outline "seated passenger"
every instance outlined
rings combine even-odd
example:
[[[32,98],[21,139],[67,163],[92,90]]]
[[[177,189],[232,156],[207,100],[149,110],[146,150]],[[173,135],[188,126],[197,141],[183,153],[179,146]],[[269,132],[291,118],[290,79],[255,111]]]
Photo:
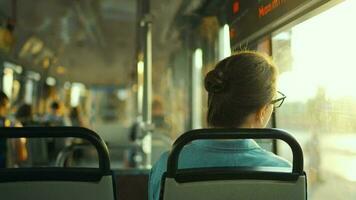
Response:
[[[11,126],[11,122],[7,118],[8,113],[10,109],[10,103],[9,99],[5,93],[1,91],[0,92],[0,127],[9,127]],[[0,168],[4,168],[6,167],[7,153],[7,140],[5,139],[0,138]]]
[[[17,121],[21,122],[22,126],[26,127],[27,126],[35,126],[39,124],[34,120],[33,107],[29,104],[22,104],[18,109],[15,115]]]
[[[44,116],[44,120],[47,126],[71,126],[71,124],[70,120],[66,115],[65,117],[64,109],[65,109],[63,104],[60,103],[55,101],[50,105],[50,113],[49,113]]]
[[[28,154],[26,146],[26,140],[25,138],[9,140],[0,138],[0,168],[5,168],[8,164],[12,166],[21,164],[28,159]],[[9,117],[10,107],[10,100],[4,92],[0,91],[0,127],[21,127],[22,125]]]
[[[50,112],[44,116],[43,122],[44,121],[46,126],[50,126],[54,127],[61,126],[71,126],[71,123],[69,119],[65,114],[65,109],[64,104],[63,104],[59,102],[55,101],[51,103],[50,108]],[[54,162],[58,154],[69,142],[69,138],[47,138],[48,144],[47,143],[48,154],[50,162]]]
[[[214,70],[210,71],[205,78],[205,87],[208,92],[208,112],[207,121],[209,126],[213,128],[265,128],[270,118],[274,108],[279,106],[284,98],[276,98],[277,93],[276,88],[277,73],[277,68],[268,57],[254,52],[241,52],[225,59],[218,63]],[[263,149],[252,139],[244,140],[227,140],[223,141],[215,140],[202,140],[193,142],[182,150],[179,161],[179,168],[223,167],[239,166],[250,167],[290,167],[290,163],[274,154]],[[166,169],[168,152],[162,155],[160,159],[151,170],[149,185],[149,200],[156,200],[159,198],[161,178]]]
[[[81,110],[79,106],[75,106],[77,107],[72,107],[70,111],[70,115],[69,115],[72,126],[79,127],[85,127],[86,125],[83,118]]]

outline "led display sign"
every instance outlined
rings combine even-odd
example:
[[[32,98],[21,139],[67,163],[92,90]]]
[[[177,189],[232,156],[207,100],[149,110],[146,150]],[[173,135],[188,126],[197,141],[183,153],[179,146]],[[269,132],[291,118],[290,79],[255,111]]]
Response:
[[[231,28],[230,32],[231,42],[233,46],[243,43],[250,39],[255,39],[283,25],[288,21],[292,20],[292,18],[310,11],[316,7],[321,5],[331,0],[229,0],[228,4],[225,8],[225,13],[227,21]]]

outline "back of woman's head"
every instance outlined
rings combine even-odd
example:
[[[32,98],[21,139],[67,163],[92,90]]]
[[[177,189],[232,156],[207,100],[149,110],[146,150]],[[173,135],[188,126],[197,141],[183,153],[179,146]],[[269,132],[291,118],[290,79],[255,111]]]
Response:
[[[205,78],[205,87],[208,92],[208,114],[207,119],[209,126],[216,127],[239,127],[244,123],[247,117],[272,101],[276,91],[276,83],[277,69],[269,58],[259,53],[246,51],[231,56],[219,62],[214,69],[207,74]]]

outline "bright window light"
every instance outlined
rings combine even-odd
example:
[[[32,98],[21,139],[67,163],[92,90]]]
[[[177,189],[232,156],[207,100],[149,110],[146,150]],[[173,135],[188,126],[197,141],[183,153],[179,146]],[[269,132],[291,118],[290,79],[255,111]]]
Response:
[[[4,67],[7,68],[9,68],[15,71],[16,73],[21,74],[22,72],[23,71],[21,66],[19,65],[17,65],[13,63],[5,61],[4,63]]]
[[[55,78],[51,77],[48,77],[46,80],[46,84],[50,86],[55,86],[56,85],[56,81]]]
[[[201,128],[202,124],[202,89],[201,91],[202,85],[202,77],[203,57],[203,53],[202,49],[196,49],[193,55],[192,82],[192,93],[193,97],[192,108],[192,124],[193,128]]]
[[[75,107],[79,105],[80,101],[81,94],[85,91],[85,86],[81,83],[72,83],[71,88],[71,99],[70,103],[72,107]]]
[[[123,101],[127,99],[128,97],[128,91],[125,89],[120,89],[117,91],[117,95],[118,99],[122,100]]]
[[[292,71],[286,72],[280,75],[279,83],[281,91],[303,91],[301,92],[291,92],[288,96],[288,101],[306,101],[314,96],[317,90],[321,87],[325,89],[328,97],[333,99],[348,96],[356,97],[356,92],[350,92],[355,90],[355,85],[354,83],[356,71],[355,53],[356,41],[356,26],[352,26],[352,20],[356,18],[356,1],[352,0],[348,0],[324,12],[319,15],[292,28],[291,33],[291,49],[293,57]],[[285,36],[284,32],[274,38],[274,40]],[[299,79],[303,76],[303,80]]]
[[[138,74],[143,74],[144,72],[144,62],[143,61],[139,61],[137,65],[137,68]]]
[[[11,99],[12,96],[13,82],[14,79],[13,74],[14,73],[12,69],[8,68],[6,68],[4,69],[3,84],[3,92]]]
[[[356,0],[345,0],[322,13],[311,18],[272,38],[274,60],[279,65],[280,73],[278,82],[279,88],[287,97],[286,102],[276,113],[277,127],[291,131],[304,149],[305,169],[309,177],[309,188],[312,200],[319,200],[327,198],[334,199],[356,199],[356,193],[356,155],[356,128],[355,124],[356,118],[356,61],[356,27],[353,22],[356,17]],[[284,145],[278,145],[278,151],[283,157],[290,158],[287,151],[288,147]],[[350,186],[347,190],[343,190],[345,185]]]
[[[28,71],[27,74],[28,72],[27,77],[30,79],[32,79],[36,81],[39,81],[41,78],[40,74],[32,71]]]
[[[70,89],[71,87],[71,83],[69,82],[65,82],[64,85],[64,89]]]
[[[139,61],[137,64],[138,82],[137,102],[138,104],[138,113],[141,114],[142,114],[143,104],[143,93],[144,75],[144,63],[143,61]]]
[[[203,63],[203,53],[201,49],[196,49],[194,53],[194,67],[199,70],[200,69],[202,69]]]
[[[219,60],[221,60],[231,55],[230,37],[230,34],[229,25],[226,24],[220,29],[219,34]]]

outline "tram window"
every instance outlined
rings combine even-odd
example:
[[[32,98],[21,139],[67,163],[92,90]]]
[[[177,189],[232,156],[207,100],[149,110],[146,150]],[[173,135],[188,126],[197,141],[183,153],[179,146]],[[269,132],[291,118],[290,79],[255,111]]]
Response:
[[[3,81],[3,90],[6,94],[7,96],[11,98],[12,96],[13,80],[13,70],[9,68],[5,68],[3,74],[4,72]]]
[[[79,83],[73,83],[71,89],[71,98],[70,103],[72,107],[76,107],[78,106],[80,102],[81,94],[84,93],[85,89],[85,86],[83,84]]]
[[[356,30],[351,21],[356,18],[356,1],[348,0],[304,22],[277,34],[272,39],[274,61],[280,66],[279,89],[287,95],[287,100],[281,109],[277,110],[277,127],[286,129],[292,132],[304,148],[305,159],[305,167],[309,177],[309,199],[315,200],[324,199],[356,199],[356,193],[356,139],[356,101],[355,82],[356,66],[355,62]],[[279,145],[279,154],[284,155],[285,149],[284,145]]]
[[[193,98],[192,109],[192,125],[193,129],[201,128],[202,126],[202,96],[202,77],[203,57],[203,53],[202,49],[196,49],[193,55],[193,59],[192,78],[192,94]]]
[[[226,24],[224,26],[220,28],[219,33],[219,60],[221,60],[231,55],[230,37],[230,33],[229,26],[230,25]]]

